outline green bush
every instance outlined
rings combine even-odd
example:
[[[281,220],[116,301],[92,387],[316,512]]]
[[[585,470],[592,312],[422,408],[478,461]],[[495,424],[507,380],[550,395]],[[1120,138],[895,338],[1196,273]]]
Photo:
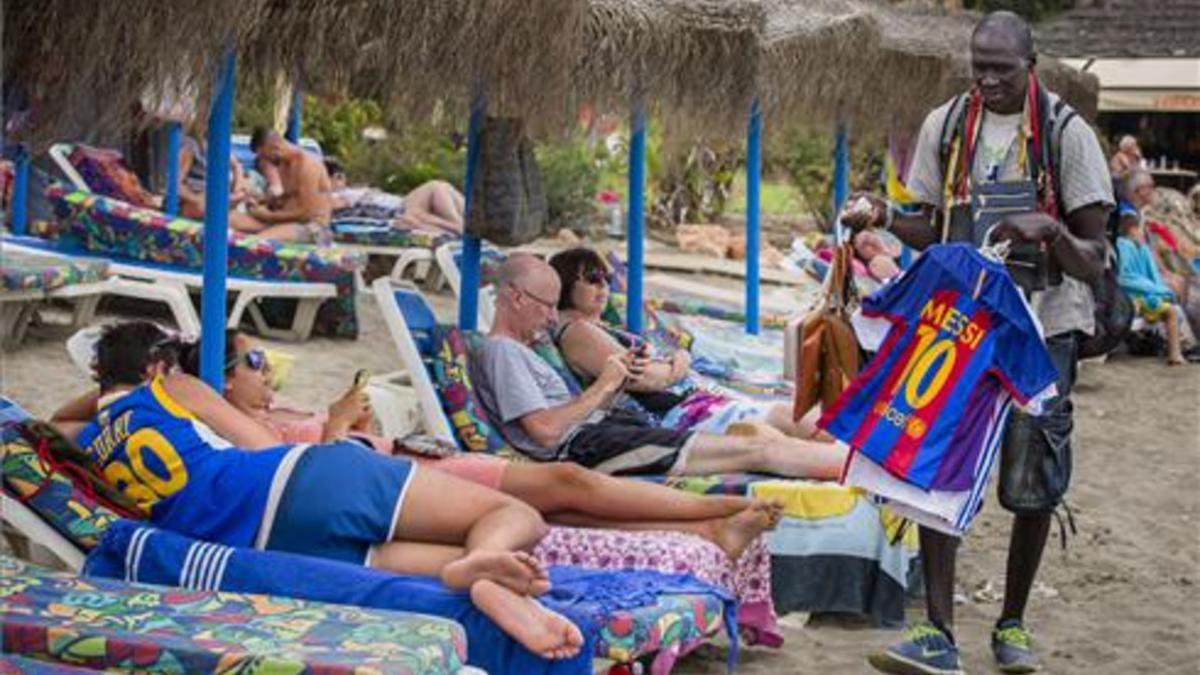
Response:
[[[590,148],[584,141],[572,139],[564,139],[537,145],[535,152],[547,201],[549,225],[554,228],[567,228],[583,233],[587,233],[598,218],[596,195],[600,187],[601,170],[596,150]]]
[[[768,149],[769,170],[786,175],[799,192],[807,210],[823,228],[828,229],[832,220],[834,157],[834,137],[831,133],[808,130],[790,130],[781,133]],[[884,149],[876,143],[856,143],[851,137],[850,150],[850,190],[881,191]]]

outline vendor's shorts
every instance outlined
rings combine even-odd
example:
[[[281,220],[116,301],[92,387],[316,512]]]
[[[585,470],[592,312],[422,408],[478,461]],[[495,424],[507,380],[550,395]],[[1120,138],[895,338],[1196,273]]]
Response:
[[[417,468],[409,459],[382,455],[355,442],[342,442],[310,446],[297,458],[274,509],[269,501],[259,538],[264,549],[302,554],[369,566],[374,547],[392,540],[408,487]]]
[[[649,423],[641,416],[616,409],[599,422],[581,425],[562,446],[568,459],[589,468],[611,475],[646,474],[673,474],[681,471],[686,462],[693,432],[661,428]]]
[[[1047,338],[1046,345],[1052,361],[1058,372],[1057,395],[1046,403],[1044,415],[1035,417],[1014,408],[1008,422],[1001,450],[998,497],[1002,506],[1013,513],[1022,514],[1047,513],[1059,505],[1069,486],[1072,468],[1072,460],[1070,439],[1073,427],[1073,405],[1070,396],[1076,377],[1078,333],[1066,333]]]

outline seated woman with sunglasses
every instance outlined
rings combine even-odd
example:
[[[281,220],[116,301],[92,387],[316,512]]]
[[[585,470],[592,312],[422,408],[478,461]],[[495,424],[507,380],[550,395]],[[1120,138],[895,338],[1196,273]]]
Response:
[[[716,544],[733,560],[737,560],[748,545],[781,516],[777,505],[733,496],[700,496],[646,482],[614,478],[571,463],[512,463],[496,457],[467,453],[440,459],[403,454],[415,462],[504,493],[532,506],[552,522],[570,526],[649,531],[674,531],[698,535]],[[266,378],[269,365],[262,350],[234,330],[226,333],[226,354],[231,354],[225,374],[225,398],[235,407],[270,430],[279,443],[331,441],[354,435],[386,454],[392,454],[398,443],[370,435],[374,417],[364,392],[352,389],[331,405],[327,415],[278,407],[274,403],[274,393]],[[185,372],[195,374],[198,369],[198,348],[185,349],[179,362]]]
[[[609,358],[615,354],[627,361],[632,376],[623,389],[634,404],[657,418],[662,427],[722,434],[736,424],[755,433],[780,433],[799,438],[829,440],[815,425],[819,408],[797,422],[793,421],[791,405],[786,402],[755,401],[698,388],[690,376],[690,357],[686,351],[678,350],[670,354],[652,354],[650,344],[640,337],[606,324],[601,317],[609,301],[610,274],[600,254],[588,248],[574,248],[556,254],[548,261],[560,277],[561,289],[558,303],[559,323],[553,337],[566,364],[585,386],[595,380]]]
[[[407,458],[387,457],[352,442],[285,445],[271,430],[238,410],[196,377],[174,371],[183,345],[149,322],[131,322],[107,328],[96,346],[94,363],[100,390],[70,402],[56,413],[51,422],[87,451],[106,480],[148,514],[155,525],[205,541],[312,555],[411,574],[437,576],[450,588],[468,590],[475,605],[520,643],[546,659],[568,658],[578,653],[584,641],[576,625],[543,607],[532,597],[550,590],[546,572],[528,552],[548,531],[538,512],[511,497],[438,471],[420,470]],[[266,363],[260,356],[231,351],[233,371]],[[454,508],[445,508],[447,495],[453,495]]]

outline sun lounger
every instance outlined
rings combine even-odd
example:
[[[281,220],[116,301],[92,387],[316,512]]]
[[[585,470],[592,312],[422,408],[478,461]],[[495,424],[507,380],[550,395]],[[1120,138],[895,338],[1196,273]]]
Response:
[[[367,671],[385,673],[460,673],[466,658],[466,640],[463,628],[454,622],[429,616],[329,604],[262,595],[209,591],[190,591],[53,572],[7,556],[0,556],[0,623],[5,637],[4,650],[7,654],[69,666],[154,672],[238,672],[261,671],[349,673]]]
[[[381,255],[397,258],[390,274],[399,280],[407,275],[435,284],[440,281],[441,275],[427,276],[436,269],[433,263],[433,249],[455,237],[434,228],[399,228],[389,221],[361,218],[335,219],[331,224],[337,248],[366,255]],[[76,190],[101,195],[143,207],[154,208],[153,196],[139,186],[124,185],[129,181],[113,180],[109,174],[125,172],[130,180],[137,180],[120,163],[115,152],[68,143],[57,143],[50,148],[49,154],[62,174]],[[249,135],[233,135],[233,154],[249,172],[254,170],[254,154],[249,148]],[[321,156],[320,147],[311,139],[302,139],[302,146],[317,156]]]
[[[350,338],[357,334],[354,300],[356,277],[364,262],[359,254],[298,244],[292,244],[236,233],[230,235],[228,291],[235,296],[229,324],[234,326],[248,310],[258,329],[281,339],[306,339],[314,327],[321,333]],[[201,289],[202,232],[202,224],[182,218],[169,218],[156,211],[132,207],[120,201],[54,185],[46,190],[63,225],[57,239],[46,248],[75,255],[97,257],[110,261],[110,270],[122,277]],[[263,300],[296,302],[289,329],[276,329],[269,326],[259,305]]]
[[[843,612],[869,615],[876,623],[899,625],[903,620],[905,595],[916,573],[916,540],[914,528],[904,528],[900,520],[859,490],[825,482],[783,479],[747,474],[733,474],[707,477],[663,477],[647,479],[702,494],[728,494],[778,499],[786,503],[785,518],[777,530],[765,536],[771,556],[771,584],[774,606],[778,611]],[[373,286],[374,296],[384,316],[420,408],[420,417],[427,433],[457,438],[460,447],[471,447],[462,434],[475,434],[475,452],[502,445],[479,430],[491,426],[475,420],[469,404],[459,404],[449,415],[426,365],[436,318],[418,290],[380,279]],[[461,399],[464,392],[456,392],[452,398]],[[386,409],[377,407],[377,413],[386,415]]]
[[[0,241],[0,337],[6,350],[20,343],[36,305],[46,300],[66,300],[75,304],[71,327],[80,327],[90,322],[100,299],[106,295],[115,295],[162,303],[169,308],[181,333],[196,335],[199,331],[199,322],[186,290],[174,286],[147,284],[116,276],[107,261],[93,258],[75,258],[46,248],[44,241],[34,238],[5,236]]]
[[[735,563],[730,563],[720,550],[698,537],[665,533],[642,533],[577,530],[569,528],[552,528],[552,532],[534,552],[548,563],[583,560],[609,569],[631,559],[630,554],[636,552],[637,566],[665,570],[667,565],[690,559],[695,574],[715,583],[724,578],[741,603],[739,621],[750,634],[752,641],[775,645],[781,641],[769,595],[769,570],[761,542],[754,545]],[[462,362],[447,366],[430,365],[435,349],[439,358],[449,357],[437,340],[437,320],[420,292],[408,285],[382,278],[373,283],[373,290],[404,367],[407,383],[419,402],[420,419],[425,432],[474,451],[502,452],[504,444],[470,403],[474,400],[465,377],[448,397],[462,402],[462,406],[448,413],[441,394],[430,373],[430,368],[443,373],[465,371],[465,354]],[[387,424],[388,408],[375,404],[375,409]],[[523,459],[511,453],[504,453],[518,460]]]
[[[522,661],[508,638],[496,642],[496,629],[465,604],[465,598],[453,599],[433,581],[408,579],[352,565],[283,554],[230,548],[186,540],[184,547],[204,556],[206,575],[183,573],[188,551],[168,545],[187,538],[119,520],[116,515],[91,500],[61,474],[46,469],[27,442],[17,438],[5,421],[27,419],[28,415],[11,401],[0,398],[0,439],[3,443],[3,479],[0,483],[4,520],[31,540],[51,549],[71,568],[78,571],[86,553],[91,552],[83,569],[88,573],[134,581],[182,586],[192,591],[260,592],[363,606],[417,611],[460,619],[474,638],[482,630],[491,636],[480,647],[501,645],[499,652],[472,653],[472,661],[482,660],[490,673],[580,673],[592,671],[588,662],[577,668],[534,670],[528,656]],[[676,657],[729,629],[724,617],[732,615],[731,599],[694,580],[651,579],[665,590],[651,594],[611,590],[621,583],[621,574],[597,578],[608,591],[597,595],[587,574],[565,569],[552,570],[561,609],[586,629],[596,657],[627,664],[655,652],[657,672],[667,672]],[[216,555],[223,554],[226,572],[218,573]],[[139,528],[148,534],[134,536]]]

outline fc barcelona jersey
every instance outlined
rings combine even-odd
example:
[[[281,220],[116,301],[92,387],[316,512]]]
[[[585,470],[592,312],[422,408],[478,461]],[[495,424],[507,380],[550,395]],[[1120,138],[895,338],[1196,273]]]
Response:
[[[971,489],[984,448],[994,443],[1012,400],[1038,415],[1041,402],[1053,395],[1056,371],[1046,350],[1035,318],[1002,264],[986,258],[966,244],[951,244],[930,247],[908,271],[863,301],[864,328],[875,328],[876,340],[883,339],[876,355],[818,424],[895,477],[925,490],[960,491]]]
[[[232,447],[168,395],[159,378],[137,388],[102,406],[95,420],[81,432],[78,442],[98,462],[108,483],[148,511],[154,524],[198,539],[245,547],[252,545],[265,508],[273,480],[289,445],[252,452]]]

